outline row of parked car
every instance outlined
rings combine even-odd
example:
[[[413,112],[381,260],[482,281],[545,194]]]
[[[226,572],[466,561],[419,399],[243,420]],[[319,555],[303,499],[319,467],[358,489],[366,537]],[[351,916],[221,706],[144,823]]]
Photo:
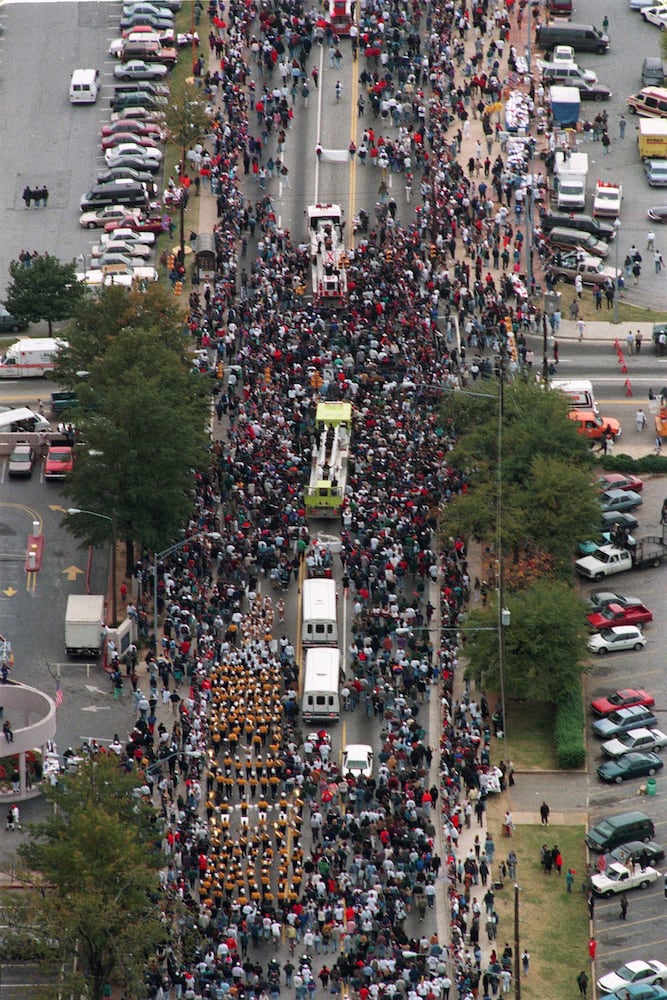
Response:
[[[109,52],[118,61],[114,69],[114,92],[111,102],[110,121],[102,127],[100,141],[105,167],[98,175],[92,188],[82,197],[80,223],[84,228],[104,230],[98,243],[84,259],[79,279],[92,286],[108,283],[131,284],[133,280],[156,281],[159,272],[150,264],[157,237],[169,224],[162,216],[156,180],[163,167],[164,145],[167,137],[164,110],[168,101],[167,76],[179,57],[174,13],[180,9],[181,0],[160,0],[159,4],[140,2],[124,2],[120,24],[121,35],[111,43]]]

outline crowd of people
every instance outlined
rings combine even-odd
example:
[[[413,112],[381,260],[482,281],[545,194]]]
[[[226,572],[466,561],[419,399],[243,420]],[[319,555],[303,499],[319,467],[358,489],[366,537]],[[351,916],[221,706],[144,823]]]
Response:
[[[305,296],[310,260],[280,224],[271,193],[271,178],[280,176],[304,78],[318,85],[308,66],[313,45],[344,46],[300,5],[275,2],[261,6],[211,3],[210,70],[196,73],[215,110],[212,147],[190,160],[217,199],[216,280],[192,288],[189,332],[227,367],[224,388],[216,401],[211,470],[197,480],[197,502],[187,531],[192,541],[159,566],[159,607],[163,625],[148,663],[150,692],[137,699],[138,722],[124,753],[148,758],[147,791],[159,800],[164,822],[163,891],[185,901],[201,940],[193,953],[173,947],[156,956],[149,978],[153,997],[272,996],[288,988],[300,1000],[322,990],[373,998],[448,1000],[454,984],[461,998],[505,990],[512,958],[507,949],[482,968],[478,879],[485,888],[486,934],[494,943],[498,920],[493,904],[493,838],[480,838],[470,858],[459,855],[458,832],[474,813],[482,831],[485,798],[480,777],[489,770],[488,706],[454,700],[458,619],[472,591],[464,538],[437,538],[446,502],[467,488],[465,476],[449,462],[454,433],[437,417],[441,395],[475,379],[485,350],[498,352],[535,322],[518,278],[525,250],[511,208],[519,174],[505,162],[487,104],[496,98],[504,70],[515,58],[508,33],[517,16],[512,9],[419,3],[366,4],[359,19],[360,118],[368,115],[361,146],[349,152],[378,175],[378,206],[347,270],[348,300],[333,314]],[[298,722],[298,673],[277,587],[292,585],[301,560],[332,559],[312,537],[302,501],[315,439],[315,407],[322,398],[354,403],[351,461],[341,535],[342,586],[353,610],[354,631],[347,655],[343,704],[376,720],[381,748],[373,777],[343,777],[325,731],[304,734]],[[421,199],[403,224],[383,178],[387,170],[415,178]],[[435,922],[439,875],[446,875],[452,941],[440,941]],[[429,748],[431,691],[444,707],[442,746]],[[483,134],[466,166],[459,159],[476,118]],[[144,598],[150,591],[150,569],[138,565]],[[266,960],[285,940],[289,961]],[[159,700],[171,712],[170,725],[156,719]],[[446,857],[436,850],[442,825]]]

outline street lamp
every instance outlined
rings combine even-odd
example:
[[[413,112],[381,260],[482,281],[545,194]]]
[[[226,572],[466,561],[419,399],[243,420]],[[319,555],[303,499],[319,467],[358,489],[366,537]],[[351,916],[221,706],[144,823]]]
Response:
[[[615,243],[615,272],[614,288],[613,311],[613,323],[616,324],[619,322],[618,310],[619,288],[619,249],[621,222],[617,216],[614,221],[614,227],[616,236]]]
[[[117,542],[117,529],[116,512],[112,510],[112,516],[88,510],[76,508],[67,508],[67,514],[71,516],[82,514],[95,517],[109,521],[111,524],[111,531],[112,537],[111,541],[112,547],[111,561],[112,569],[112,626],[116,627],[118,623],[117,610],[117,558],[116,554]]]
[[[178,542],[173,544],[162,551],[154,553],[153,562],[154,588],[154,625],[155,655],[158,657],[158,564],[161,559],[178,551],[192,542],[202,538],[208,538],[219,539],[221,536],[219,532],[211,531],[203,531],[187,537]]]

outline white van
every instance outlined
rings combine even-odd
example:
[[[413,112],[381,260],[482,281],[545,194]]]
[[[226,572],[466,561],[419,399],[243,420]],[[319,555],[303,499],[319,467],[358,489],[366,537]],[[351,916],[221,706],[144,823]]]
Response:
[[[52,430],[51,426],[44,416],[35,413],[27,408],[19,408],[0,413],[0,433],[31,433],[48,432]]]
[[[96,102],[100,87],[100,75],[98,70],[92,69],[75,69],[72,74],[69,91],[69,99],[71,104],[93,104]]]
[[[337,647],[315,647],[307,650],[305,657],[304,679],[302,701],[302,720],[309,723],[314,720],[338,721],[340,714],[340,699],[339,694],[340,672],[340,654]]]
[[[310,579],[303,582],[302,625],[302,641],[304,646],[323,645],[333,645],[338,642],[336,586],[334,581],[330,579]]]
[[[590,380],[582,379],[555,379],[551,381],[551,388],[556,389],[563,393],[567,398],[571,409],[587,409],[598,413],[598,409],[594,394],[592,383]]]

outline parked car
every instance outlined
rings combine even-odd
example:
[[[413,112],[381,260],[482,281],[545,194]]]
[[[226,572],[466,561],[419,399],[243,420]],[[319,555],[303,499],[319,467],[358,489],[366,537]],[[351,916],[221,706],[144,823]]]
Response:
[[[612,740],[604,742],[601,747],[602,752],[608,757],[615,759],[631,752],[642,751],[655,751],[664,748],[667,744],[667,735],[656,729],[639,728],[635,730],[631,730]]]
[[[637,604],[641,603],[639,598],[631,595],[627,596],[613,592],[601,591],[593,591],[589,596],[588,603],[588,607],[593,608],[602,608],[612,604],[617,604],[622,606],[628,604]]]
[[[151,232],[139,232],[129,227],[125,228],[119,226],[112,230],[103,232],[100,237],[100,244],[105,246],[115,240],[121,240],[129,244],[143,244],[149,247],[154,247],[156,239],[155,234]]]
[[[588,255],[584,255],[583,259],[578,259],[577,254],[561,254],[551,265],[553,272],[567,281],[573,283],[577,274],[581,275],[583,283],[589,285],[603,285],[608,281],[614,282],[623,276],[623,271],[603,264],[599,258]]]
[[[644,863],[654,865],[665,858],[665,850],[656,841],[631,841],[615,848],[610,852],[608,856],[611,860],[620,862],[626,864],[629,860],[633,860],[641,866],[642,860],[644,858]],[[630,995],[634,997],[634,992],[631,987]],[[634,988],[639,991],[639,987]]]
[[[14,478],[20,477],[25,478],[30,477],[32,473],[35,459],[35,452],[33,447],[26,443],[16,444],[9,457],[8,462],[8,473],[9,477]]]
[[[157,62],[147,62],[143,60],[133,59],[126,62],[123,62],[114,67],[114,77],[125,81],[136,80],[160,80],[165,78],[169,71],[167,65]]]
[[[91,229],[96,228],[104,228],[107,223],[119,220],[123,220],[127,226],[127,218],[138,218],[141,214],[139,208],[135,209],[128,209],[128,206],[122,205],[116,205],[114,206],[106,206],[100,209],[82,213],[79,222],[82,227]]]
[[[612,97],[612,92],[609,87],[598,82],[594,83],[590,83],[583,78],[573,77],[567,80],[558,81],[559,84],[578,89],[581,101],[590,100],[600,102],[608,100]]]
[[[73,470],[74,455],[72,446],[63,445],[53,445],[49,447],[46,458],[44,475],[46,479],[63,479]]]
[[[102,138],[122,132],[129,133],[135,135],[150,136],[157,140],[163,142],[166,137],[164,130],[156,123],[142,119],[129,117],[107,124],[102,127],[101,134]]]
[[[643,500],[641,495],[632,490],[620,489],[611,489],[603,492],[599,498],[603,511],[617,510],[622,511],[630,511],[643,504]]]
[[[651,752],[644,753],[632,752],[613,760],[605,761],[597,767],[597,774],[601,780],[610,783],[620,783],[625,780],[639,777],[652,776],[664,767],[662,759],[656,754]]]
[[[646,638],[637,626],[615,626],[603,628],[588,639],[587,646],[591,652],[600,655],[606,655],[606,653],[632,650],[639,651],[646,645]]]
[[[98,260],[103,258],[108,254],[120,254],[130,258],[133,264],[143,262],[149,260],[152,254],[151,248],[145,244],[134,241],[130,242],[126,242],[119,238],[116,238],[105,243],[102,243],[92,248],[93,266],[97,266]]]
[[[650,708],[642,706],[635,706],[624,708],[605,717],[596,720],[591,727],[595,736],[604,739],[610,739],[630,730],[643,727],[650,728],[658,724],[658,720]]]
[[[603,511],[601,516],[602,520],[602,526],[604,530],[611,530],[616,526],[620,526],[630,531],[635,530],[638,526],[638,520],[634,515],[624,511]]]
[[[599,978],[597,982],[598,989],[605,993],[611,993],[621,989],[628,984],[637,983],[661,985],[663,982],[667,983],[667,966],[660,961],[651,959],[649,960],[634,960],[626,963],[616,970]]]
[[[643,689],[631,689],[620,689],[606,696],[593,700],[590,706],[593,713],[599,717],[605,716],[622,708],[627,708],[635,706],[652,707],[655,703],[655,698]]]
[[[640,603],[635,605],[627,605],[623,606],[614,604],[607,605],[604,609],[588,614],[587,619],[592,628],[597,630],[612,626],[639,625],[653,621],[653,614],[644,604]]]
[[[596,238],[610,241],[615,239],[615,229],[612,223],[596,219],[589,215],[570,215],[563,213],[544,213],[540,220],[540,228],[544,233],[548,233],[555,228],[561,228],[575,229],[582,232],[591,234]]]
[[[656,205],[658,206],[653,206],[648,209],[647,214],[648,218],[652,221],[661,224],[667,222],[667,205]]]
[[[633,888],[646,889],[651,883],[656,881],[661,877],[661,873],[653,867],[648,867],[643,870],[637,868],[633,870],[618,862],[614,862],[607,867],[604,872],[597,872],[591,876],[590,881],[592,890],[596,895],[609,898],[616,894]]]
[[[612,489],[619,490],[632,491],[638,493],[642,491],[645,483],[639,477],[629,474],[609,473],[601,476],[596,479],[596,483],[603,492]]]
[[[649,185],[653,187],[660,187],[667,186],[667,159],[656,159],[648,159],[644,161],[644,167],[645,175]]]
[[[663,32],[667,26],[667,8],[661,5],[659,6],[654,6],[642,9],[641,14],[642,17],[646,22],[658,27]]]
[[[131,229],[139,233],[151,233],[157,235],[161,234],[164,230],[161,218],[143,218],[138,215],[126,215],[109,221],[104,227],[106,232],[110,232],[119,227]]]
[[[4,305],[0,305],[0,332],[17,332],[26,329],[28,324],[11,315]]]

